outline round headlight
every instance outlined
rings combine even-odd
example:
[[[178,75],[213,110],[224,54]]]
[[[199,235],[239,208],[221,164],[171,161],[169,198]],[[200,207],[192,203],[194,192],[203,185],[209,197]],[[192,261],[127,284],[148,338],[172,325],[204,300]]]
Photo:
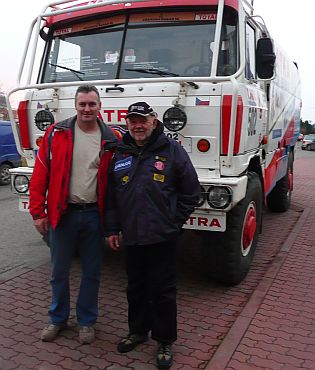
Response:
[[[231,202],[232,198],[232,191],[231,189],[227,187],[217,186],[213,186],[209,188],[208,195],[208,203],[212,208],[223,209],[227,208]]]
[[[17,175],[14,179],[14,186],[15,190],[19,193],[25,193],[28,191],[29,187],[29,179],[24,175]]]
[[[47,109],[39,111],[38,111],[35,116],[35,123],[38,129],[42,131],[46,131],[49,126],[54,123],[54,117],[52,113],[48,110]]]
[[[196,206],[201,207],[203,205],[206,199],[207,194],[205,188],[202,186],[200,186],[200,189],[201,187],[199,196],[198,205]]]
[[[170,131],[177,131],[181,130],[185,126],[187,121],[187,117],[185,112],[179,108],[175,107],[174,107],[167,109],[163,116],[163,123],[166,128]]]

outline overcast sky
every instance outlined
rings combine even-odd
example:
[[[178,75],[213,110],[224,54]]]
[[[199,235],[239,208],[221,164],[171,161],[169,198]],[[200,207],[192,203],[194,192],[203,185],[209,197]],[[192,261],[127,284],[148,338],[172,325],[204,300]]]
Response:
[[[312,0],[254,0],[255,14],[261,15],[264,19],[271,36],[286,52],[298,64],[302,82],[302,98],[303,102],[302,113],[303,120],[310,120],[315,123],[315,70],[314,23],[314,18],[315,2]],[[1,41],[0,48],[1,52],[0,63],[0,89],[6,92],[15,87],[15,84],[25,42],[31,22],[42,10],[44,6],[48,3],[46,0],[17,0],[13,1],[1,1],[1,14],[0,29]]]

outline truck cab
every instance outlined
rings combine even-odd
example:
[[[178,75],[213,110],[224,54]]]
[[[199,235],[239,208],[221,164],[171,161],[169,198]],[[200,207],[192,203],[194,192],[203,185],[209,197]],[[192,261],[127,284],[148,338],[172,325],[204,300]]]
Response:
[[[163,124],[165,134],[178,142],[186,149],[197,172],[201,188],[200,203],[184,227],[197,233],[211,256],[209,268],[217,281],[235,285],[244,278],[249,269],[261,228],[263,207],[267,205],[273,211],[282,212],[289,208],[293,179],[294,146],[298,136],[301,106],[299,73],[296,66],[272,39],[262,19],[254,14],[253,1],[241,0],[167,0],[160,2],[140,0],[107,0],[82,2],[65,0],[50,4],[33,22],[28,38],[18,78],[19,84],[9,95],[25,90],[25,99],[19,104],[19,130],[13,126],[19,151],[26,159],[28,166],[12,171],[12,185],[19,198],[20,210],[28,211],[28,188],[38,149],[48,127],[75,114],[74,99],[76,88],[81,84],[90,83],[98,87],[102,103],[101,117],[104,123],[123,133],[126,129],[125,118],[128,106],[137,101],[145,101],[154,108]]]

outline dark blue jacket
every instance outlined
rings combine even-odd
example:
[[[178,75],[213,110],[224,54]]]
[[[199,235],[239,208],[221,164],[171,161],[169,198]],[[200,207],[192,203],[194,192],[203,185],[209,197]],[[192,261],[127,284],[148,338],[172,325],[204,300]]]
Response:
[[[109,177],[109,190],[105,204],[107,204],[105,214],[105,231],[107,236],[122,232],[124,245],[143,245],[159,243],[169,240],[178,234],[182,226],[197,205],[200,189],[200,185],[194,168],[187,153],[179,143],[165,136],[162,124],[160,123],[151,135],[150,142],[143,147],[137,147],[134,141],[128,133],[125,134],[121,143],[119,143],[111,165]]]

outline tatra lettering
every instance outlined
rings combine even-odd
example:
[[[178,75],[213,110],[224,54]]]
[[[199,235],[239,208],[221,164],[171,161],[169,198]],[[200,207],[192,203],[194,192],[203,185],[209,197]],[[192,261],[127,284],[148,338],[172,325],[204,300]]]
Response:
[[[222,228],[222,226],[220,222],[217,218],[214,218],[210,219],[206,217],[199,217],[191,216],[186,222],[187,225],[199,227],[220,228],[218,229]]]

